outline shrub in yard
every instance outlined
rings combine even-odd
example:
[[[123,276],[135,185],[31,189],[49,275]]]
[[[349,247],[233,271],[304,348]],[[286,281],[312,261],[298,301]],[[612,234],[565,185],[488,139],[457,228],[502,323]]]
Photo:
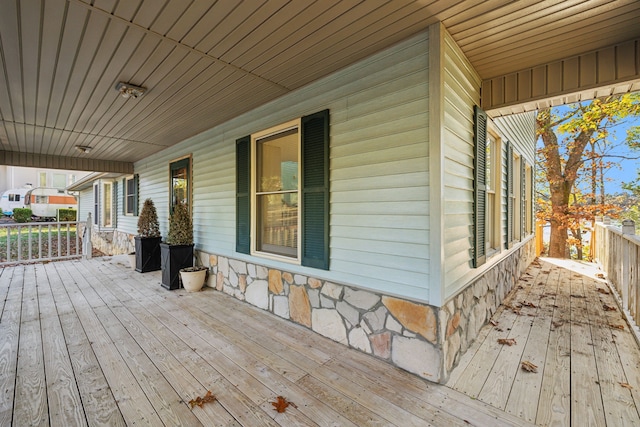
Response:
[[[67,221],[76,221],[77,219],[77,210],[73,209],[58,209],[58,221],[62,222]]]
[[[23,223],[30,222],[32,215],[32,210],[28,208],[15,208],[13,211],[13,220],[19,223]]]

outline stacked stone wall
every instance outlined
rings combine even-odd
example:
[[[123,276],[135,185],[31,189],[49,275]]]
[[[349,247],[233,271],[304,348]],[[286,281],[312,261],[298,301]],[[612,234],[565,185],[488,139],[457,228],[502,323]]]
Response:
[[[444,382],[453,368],[501,303],[517,282],[519,277],[534,258],[535,245],[532,238],[491,269],[441,308],[363,290],[337,283],[230,258],[199,252],[198,257],[201,264],[210,267],[209,286],[286,319],[307,327],[328,338],[377,357],[408,371],[434,382]]]

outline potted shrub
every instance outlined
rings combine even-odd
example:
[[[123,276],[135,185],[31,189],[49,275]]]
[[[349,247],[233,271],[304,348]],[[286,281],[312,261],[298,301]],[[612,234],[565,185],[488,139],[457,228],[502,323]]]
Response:
[[[137,225],[138,229],[138,234],[135,238],[135,270],[142,273],[152,271],[158,271],[161,267],[160,250],[161,236],[159,227],[159,223],[155,206],[151,199],[146,199],[139,216]]]
[[[192,221],[187,206],[182,203],[178,203],[174,208],[174,210],[170,217],[168,235],[166,241],[161,243],[162,286],[170,290],[178,289],[180,286],[180,270],[193,267],[193,251],[194,247]],[[200,288],[204,282],[204,276],[201,283]]]

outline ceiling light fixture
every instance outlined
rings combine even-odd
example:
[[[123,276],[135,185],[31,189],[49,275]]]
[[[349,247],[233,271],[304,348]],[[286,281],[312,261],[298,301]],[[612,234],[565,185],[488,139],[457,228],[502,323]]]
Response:
[[[92,149],[92,147],[88,146],[77,145],[76,144],[75,149],[83,153],[89,153]]]
[[[141,96],[146,92],[146,88],[133,85],[123,82],[119,82],[115,88],[119,92],[122,97],[127,98],[137,98]]]

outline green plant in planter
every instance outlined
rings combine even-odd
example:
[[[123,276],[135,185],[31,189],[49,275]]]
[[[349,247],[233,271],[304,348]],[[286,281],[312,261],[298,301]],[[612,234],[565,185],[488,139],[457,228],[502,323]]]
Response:
[[[176,205],[169,219],[169,231],[165,242],[161,243],[162,286],[170,290],[178,289],[180,286],[180,270],[186,268],[193,266],[193,250],[194,246],[192,222],[188,208],[185,204],[180,203]]]
[[[193,230],[191,218],[187,206],[183,203],[179,203],[174,208],[174,210],[170,217],[168,237],[167,235],[166,243],[170,245],[189,245],[193,244]]]
[[[161,268],[160,249],[161,236],[157,212],[154,204],[151,199],[146,199],[138,219],[138,234],[135,238],[135,269],[139,272],[146,272],[159,270]]]
[[[149,197],[145,202],[139,216],[137,225],[138,229],[138,235],[141,237],[161,237],[157,212],[154,203]]]

